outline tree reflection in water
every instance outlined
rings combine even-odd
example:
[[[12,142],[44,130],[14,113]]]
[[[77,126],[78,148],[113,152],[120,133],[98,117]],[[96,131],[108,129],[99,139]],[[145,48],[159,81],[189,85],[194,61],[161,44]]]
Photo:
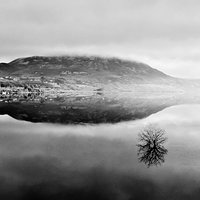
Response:
[[[166,131],[154,125],[149,125],[143,129],[139,134],[139,141],[137,145],[138,149],[138,158],[140,162],[144,162],[148,167],[155,165],[156,166],[160,165],[165,162],[164,156],[167,154],[168,150],[163,146],[167,139],[167,137],[165,137]]]

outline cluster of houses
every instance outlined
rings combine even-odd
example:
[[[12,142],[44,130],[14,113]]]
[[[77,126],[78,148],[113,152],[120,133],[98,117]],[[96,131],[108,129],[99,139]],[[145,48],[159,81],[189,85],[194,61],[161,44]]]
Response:
[[[37,77],[23,76],[19,77],[9,76],[3,76],[5,77],[0,77],[0,101],[3,99],[17,99],[22,98],[20,97],[26,95],[30,96],[32,94],[37,96],[43,94],[46,90],[47,92],[53,88],[59,88],[59,84],[57,83],[56,82],[54,78],[46,77],[40,76],[42,77]]]
[[[8,81],[0,81],[0,97],[3,98],[7,96],[14,96],[18,95],[22,93],[33,93],[40,94],[42,92],[40,84],[31,84],[15,82]],[[7,77],[7,80],[8,80],[13,77]]]
[[[31,102],[29,101],[39,102],[41,103],[47,100],[41,96],[43,95],[39,94],[33,93],[12,93],[11,95],[10,91],[0,91],[1,95],[0,96],[0,102],[8,103],[17,102],[28,102],[26,101]]]
[[[0,90],[0,97],[13,95],[17,95],[23,93],[38,93],[38,94],[42,93],[41,89],[37,87],[38,88],[27,87],[29,86],[25,86],[23,87],[1,87]]]

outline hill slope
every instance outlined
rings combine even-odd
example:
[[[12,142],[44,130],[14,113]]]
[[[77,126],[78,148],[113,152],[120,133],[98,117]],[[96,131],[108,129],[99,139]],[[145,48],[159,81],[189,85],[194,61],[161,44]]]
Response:
[[[95,77],[103,76],[105,80],[106,79],[118,79],[124,77],[127,79],[134,79],[134,81],[147,81],[151,80],[152,81],[156,79],[165,79],[170,77],[167,75],[145,64],[131,61],[121,60],[117,58],[88,57],[82,56],[76,56],[54,57],[45,57],[33,56],[35,57],[20,58],[13,61],[7,64],[0,64],[0,70],[2,70],[6,73],[10,75],[21,75],[34,76],[32,75],[56,76],[73,73],[76,74],[82,74]]]
[[[135,85],[145,85],[152,89],[163,91],[164,90],[173,90],[179,88],[179,89],[188,86],[200,86],[199,82],[187,81],[169,76],[160,71],[142,63],[114,58],[107,58],[91,56],[70,56],[52,57],[34,56],[32,57],[20,58],[8,63],[0,63],[0,77],[8,77],[1,81],[5,82],[7,81],[16,83],[17,85],[22,84],[32,84],[36,83],[41,85],[41,87],[49,87],[53,88],[56,86],[64,90],[68,89],[77,90],[82,90],[83,88],[87,90],[95,90],[101,88],[112,90],[110,89],[129,90],[135,88]],[[143,90],[144,86],[140,89]]]

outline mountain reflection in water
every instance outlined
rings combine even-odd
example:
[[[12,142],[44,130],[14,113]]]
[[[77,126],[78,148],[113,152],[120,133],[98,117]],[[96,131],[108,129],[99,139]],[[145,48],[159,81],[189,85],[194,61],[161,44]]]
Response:
[[[114,123],[138,119],[142,119],[173,105],[177,105],[187,103],[194,103],[199,102],[199,98],[186,99],[185,97],[169,95],[163,96],[162,95],[140,94],[140,99],[135,93],[128,93],[105,94],[98,95],[97,93],[86,95],[73,96],[73,95],[49,95],[32,94],[30,93],[15,97],[16,96],[5,96],[0,98],[0,114],[7,114],[17,119],[33,122],[45,122],[67,124],[76,124],[89,123],[93,124],[102,123]]]
[[[186,200],[190,199],[194,200],[199,199],[200,193],[200,161],[199,157],[200,151],[199,118],[200,106],[196,105],[192,106],[187,105],[171,107],[144,119],[114,124],[63,126],[65,125],[34,123],[22,121],[18,121],[8,116],[0,116],[0,199],[12,200],[35,199],[61,200],[68,199],[98,199],[102,200],[113,199],[123,200],[136,199],[156,199],[154,200],[167,199]],[[147,168],[143,163],[139,162],[137,154],[138,150],[138,132],[149,123],[157,125],[166,131],[168,139],[164,147],[169,150],[164,164],[157,167],[151,167]]]

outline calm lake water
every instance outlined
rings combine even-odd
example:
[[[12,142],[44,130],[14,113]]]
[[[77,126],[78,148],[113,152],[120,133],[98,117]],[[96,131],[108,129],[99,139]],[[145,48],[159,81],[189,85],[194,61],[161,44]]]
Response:
[[[60,199],[91,199],[95,200],[102,199],[120,200],[133,199],[177,199],[193,199],[199,199],[200,193],[200,105],[181,105],[169,107],[144,119],[114,124],[84,125],[63,125],[39,123],[34,123],[16,120],[6,115],[0,115],[0,200],[14,199]],[[163,145],[168,151],[164,156],[164,162],[157,166],[152,165],[148,167],[144,162],[140,162],[138,158],[138,135],[143,128],[150,124],[154,125],[166,131],[167,140]]]

